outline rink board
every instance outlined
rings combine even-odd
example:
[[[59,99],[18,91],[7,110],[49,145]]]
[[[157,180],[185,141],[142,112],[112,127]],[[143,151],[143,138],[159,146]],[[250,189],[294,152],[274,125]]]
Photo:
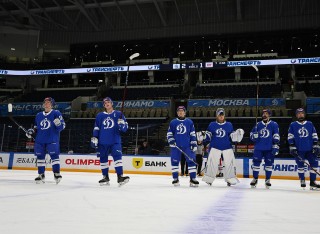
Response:
[[[123,157],[123,165],[125,173],[140,174],[146,174],[171,175],[171,164],[169,156],[125,155]],[[61,171],[94,172],[100,172],[100,163],[99,159],[96,155],[74,154],[61,154],[60,159]],[[31,153],[0,153],[0,169],[27,170],[36,170],[36,157]],[[297,165],[293,159],[275,159],[273,170],[273,178],[293,179],[297,179]],[[236,161],[237,176],[247,178],[252,177],[252,172],[251,168],[252,160],[251,158],[237,158]],[[114,172],[114,165],[113,158],[109,155],[109,166],[110,172]],[[46,158],[47,169],[51,171],[51,161],[48,154]],[[264,177],[264,162],[261,165],[260,173],[261,177]],[[308,177],[310,173],[306,172],[306,176]]]

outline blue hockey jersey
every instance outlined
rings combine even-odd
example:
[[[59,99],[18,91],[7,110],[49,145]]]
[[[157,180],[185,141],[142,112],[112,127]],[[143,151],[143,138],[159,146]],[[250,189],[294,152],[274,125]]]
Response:
[[[250,135],[250,139],[255,142],[255,144],[254,148],[257,150],[272,150],[273,143],[274,144],[279,144],[280,140],[279,129],[279,127],[277,123],[271,120],[267,121],[266,123],[262,121],[258,122],[256,126],[251,130]],[[253,135],[256,131],[259,135],[258,139],[254,139]]]
[[[60,136],[60,131],[64,129],[66,125],[65,124],[64,120],[59,110],[51,110],[50,112],[46,113],[44,111],[37,114],[35,120],[35,124],[34,128],[35,128],[37,133],[36,135],[35,142],[38,143],[55,143],[59,142]],[[53,121],[57,118],[61,120],[61,124],[60,126],[56,126]]]
[[[318,142],[318,136],[315,128],[312,122],[308,121],[305,121],[301,123],[297,121],[291,123],[288,132],[288,142],[290,145],[293,144],[296,146],[298,151],[311,151],[313,146],[313,144]]]
[[[93,137],[97,137],[99,140],[99,144],[102,144],[109,145],[117,143],[121,144],[121,137],[120,133],[122,132],[126,132],[128,128],[128,124],[126,120],[124,115],[122,115],[122,119],[123,119],[125,123],[124,125],[120,125],[118,124],[118,120],[121,116],[121,112],[114,109],[111,113],[103,112],[98,113],[96,117],[93,133]]]
[[[178,147],[182,147],[183,148],[192,146],[196,148],[197,144],[194,125],[192,120],[188,118],[181,120],[177,118],[171,121],[168,130],[167,135],[167,139],[169,144],[173,144],[176,143]]]
[[[230,134],[234,131],[233,129],[233,125],[229,122],[227,121],[223,123],[219,123],[215,121],[210,123],[206,132],[206,137],[205,141],[210,141],[210,147],[215,149],[222,150],[231,149],[232,147],[230,136]]]

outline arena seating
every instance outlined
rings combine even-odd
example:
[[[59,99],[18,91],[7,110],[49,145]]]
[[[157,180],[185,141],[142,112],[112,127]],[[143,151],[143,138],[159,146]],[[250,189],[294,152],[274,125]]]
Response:
[[[193,98],[251,98],[255,96],[256,94],[256,85],[235,85],[231,84],[233,85],[215,86],[200,86],[196,87],[193,94]],[[272,84],[264,84],[259,86],[259,97],[263,98],[280,97],[281,91],[281,87],[280,85]]]
[[[96,90],[92,89],[84,89],[78,90],[74,89],[62,90],[54,90],[46,89],[48,90],[38,91],[34,91],[31,93],[26,94],[21,97],[21,101],[26,102],[42,102],[45,97],[52,97],[54,98],[56,102],[69,102],[78,97],[79,96],[93,96],[96,94]]]

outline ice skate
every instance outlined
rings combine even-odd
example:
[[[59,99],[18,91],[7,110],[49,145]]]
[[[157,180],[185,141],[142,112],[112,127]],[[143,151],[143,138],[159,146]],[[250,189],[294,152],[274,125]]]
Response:
[[[111,184],[109,182],[110,180],[108,175],[104,175],[102,179],[100,180],[99,181],[100,186],[104,186],[104,185],[108,186]]]
[[[60,174],[61,173],[54,173],[54,180],[56,181],[56,185],[57,184],[61,181],[62,177]]]
[[[173,180],[172,183],[175,187],[180,186],[179,181],[179,179],[177,178]]]
[[[45,183],[45,175],[43,174],[39,174],[38,177],[35,178],[35,182],[38,184],[42,183],[40,182]]]
[[[190,179],[190,187],[198,187],[199,186],[199,182],[195,179]]]
[[[304,191],[306,187],[306,183],[305,180],[300,180],[301,188],[303,188]]]
[[[251,188],[256,188],[258,181],[258,179],[253,178],[253,179],[250,184]]]
[[[310,190],[319,190],[320,192],[320,185],[318,184],[314,181],[310,181]]]
[[[271,186],[270,179],[267,179],[266,181],[265,179],[265,183],[266,189],[269,189]]]
[[[118,185],[121,186],[129,182],[130,177],[126,176],[118,175],[118,181],[116,181],[120,184]]]
[[[218,178],[223,178],[223,176],[224,176],[222,172],[221,172],[215,176]]]

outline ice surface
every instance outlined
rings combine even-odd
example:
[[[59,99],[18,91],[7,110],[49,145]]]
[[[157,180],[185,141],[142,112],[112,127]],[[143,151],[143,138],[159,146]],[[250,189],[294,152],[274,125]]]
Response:
[[[201,181],[198,188],[189,187],[189,178],[180,178],[181,187],[173,187],[171,176],[139,175],[128,175],[132,178],[129,183],[119,188],[116,182],[116,174],[110,174],[111,186],[99,186],[98,181],[102,176],[97,173],[86,173],[62,172],[63,179],[60,184],[56,185],[51,171],[46,172],[46,184],[35,184],[34,179],[37,175],[36,171],[22,171],[0,170],[0,233],[43,234],[50,233],[59,234],[66,233],[75,234],[84,233],[88,234],[113,233],[210,233],[218,234],[227,233],[320,233],[317,222],[320,210],[320,191],[310,191],[308,185],[306,190],[301,189],[298,180],[271,180],[272,186],[269,190],[265,189],[263,179],[259,180],[257,188],[251,189],[249,184],[252,179],[240,179],[241,183],[232,187],[227,187],[225,182],[221,179],[216,179],[211,187]]]

